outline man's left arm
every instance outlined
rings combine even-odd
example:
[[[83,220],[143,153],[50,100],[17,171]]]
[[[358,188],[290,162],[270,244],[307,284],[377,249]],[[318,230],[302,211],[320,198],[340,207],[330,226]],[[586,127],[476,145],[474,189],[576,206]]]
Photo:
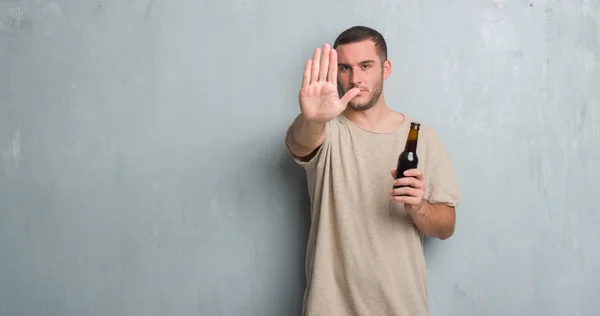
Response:
[[[391,199],[396,202],[404,203],[407,211],[411,216],[418,229],[426,236],[438,238],[442,240],[446,239],[452,236],[454,232],[456,214],[455,213],[455,207],[444,203],[430,203],[424,196],[425,188],[423,172],[419,168],[405,171],[404,176],[394,181],[394,185],[404,185],[408,187],[397,188],[391,191]],[[395,170],[391,170],[393,178],[395,174]]]

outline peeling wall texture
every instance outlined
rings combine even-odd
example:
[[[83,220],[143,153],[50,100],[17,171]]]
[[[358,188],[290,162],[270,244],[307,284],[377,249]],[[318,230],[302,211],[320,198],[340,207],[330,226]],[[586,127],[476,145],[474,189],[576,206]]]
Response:
[[[458,316],[600,316],[600,183],[600,1],[590,0],[345,1],[302,2],[250,0],[217,1],[91,0],[0,0],[0,315],[245,315],[299,315],[304,287],[304,254],[308,229],[308,198],[303,171],[286,156],[283,139],[287,126],[299,111],[297,100],[304,62],[324,42],[332,43],[339,32],[357,23],[378,28],[387,38],[394,71],[386,84],[386,98],[393,109],[411,114],[437,129],[455,164],[462,192],[455,236],[446,241],[426,240],[431,315]]]

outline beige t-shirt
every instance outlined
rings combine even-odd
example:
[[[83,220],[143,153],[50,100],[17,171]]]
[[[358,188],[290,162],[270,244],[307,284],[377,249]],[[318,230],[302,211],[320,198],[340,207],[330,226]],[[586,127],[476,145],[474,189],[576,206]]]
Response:
[[[425,261],[422,245],[423,235],[419,232],[401,203],[390,202],[390,192],[392,185],[391,169],[395,168],[398,156],[403,151],[412,118],[407,117],[395,131],[390,133],[375,133],[363,129],[341,114],[326,125],[327,137],[317,153],[309,162],[303,162],[289,152],[293,159],[305,169],[308,181],[308,189],[311,200],[311,224],[307,249],[305,270],[307,285],[305,292],[302,315],[315,316],[429,316]],[[430,202],[456,206],[459,199],[459,190],[449,156],[439,138],[430,127],[421,124],[417,153],[419,158],[419,168],[423,171],[426,185],[425,198]],[[289,137],[297,118],[289,128],[285,138]]]

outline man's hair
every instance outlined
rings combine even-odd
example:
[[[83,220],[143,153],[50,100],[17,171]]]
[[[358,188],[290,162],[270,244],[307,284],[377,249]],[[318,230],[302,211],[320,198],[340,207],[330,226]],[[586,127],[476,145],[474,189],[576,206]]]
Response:
[[[380,57],[381,63],[385,62],[387,59],[387,45],[385,40],[383,36],[377,31],[371,28],[364,26],[354,26],[347,29],[340,33],[336,39],[333,46],[334,49],[340,45],[359,42],[366,40],[370,40],[374,42],[377,52],[378,56]]]

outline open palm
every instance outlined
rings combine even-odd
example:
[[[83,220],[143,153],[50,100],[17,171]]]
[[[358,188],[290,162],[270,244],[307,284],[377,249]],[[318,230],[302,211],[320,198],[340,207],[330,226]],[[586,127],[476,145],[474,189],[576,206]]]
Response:
[[[329,45],[325,44],[323,48],[323,57],[321,60],[321,48],[315,49],[313,59],[309,59],[305,64],[302,87],[299,94],[300,107],[303,115],[307,120],[322,123],[327,122],[341,114],[345,109],[350,100],[356,96],[361,90],[355,87],[349,91],[340,99],[337,90],[337,53],[335,49],[331,49]]]

